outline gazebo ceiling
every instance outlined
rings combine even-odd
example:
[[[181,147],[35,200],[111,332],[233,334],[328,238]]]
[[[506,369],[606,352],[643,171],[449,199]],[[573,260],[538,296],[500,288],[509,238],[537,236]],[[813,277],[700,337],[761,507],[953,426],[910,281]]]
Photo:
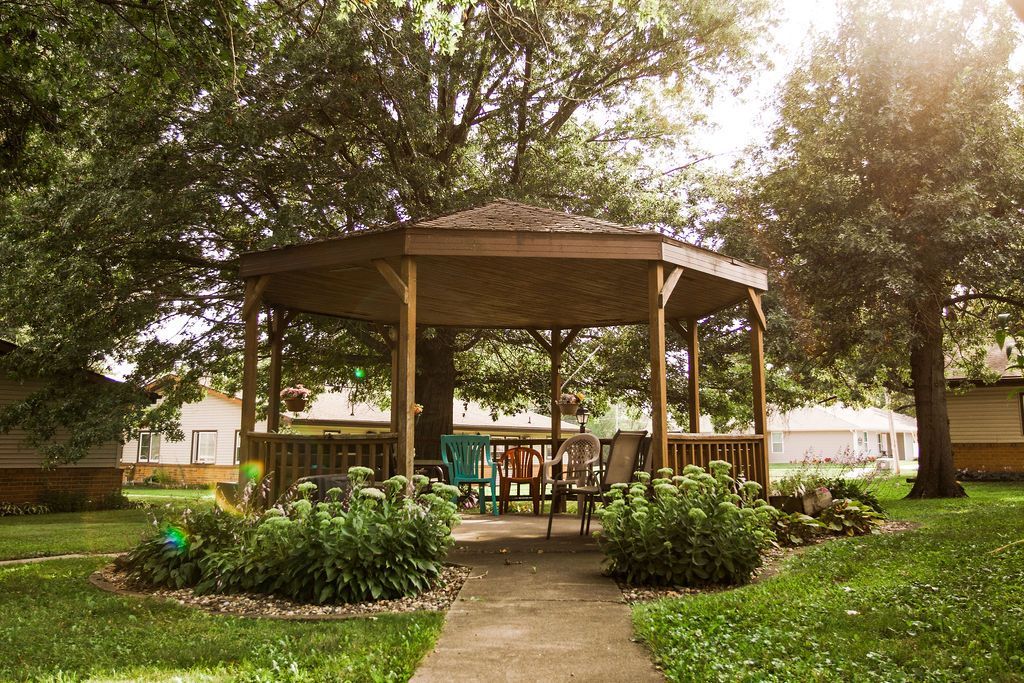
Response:
[[[550,329],[640,323],[648,321],[648,262],[662,260],[669,271],[674,265],[684,270],[665,305],[666,318],[701,317],[747,300],[749,287],[762,292],[768,287],[766,270],[650,231],[500,200],[481,207],[425,221],[347,234],[336,238],[242,255],[241,276],[269,276],[262,296],[266,304],[305,312],[388,323],[397,322],[401,302],[374,261],[385,260],[397,271],[402,256],[415,256],[417,275],[417,323],[428,326]]]

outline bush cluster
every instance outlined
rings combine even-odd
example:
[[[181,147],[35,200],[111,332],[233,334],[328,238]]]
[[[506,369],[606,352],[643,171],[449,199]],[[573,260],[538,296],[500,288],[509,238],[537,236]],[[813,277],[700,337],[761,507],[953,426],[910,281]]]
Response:
[[[0,502],[0,517],[9,516],[21,516],[47,514],[51,511],[48,506],[44,504],[27,503],[19,504],[8,502]]]
[[[298,499],[254,515],[242,516],[216,509],[199,513],[186,511],[177,525],[166,524],[129,553],[121,565],[136,579],[153,586],[192,587],[199,593],[226,593],[243,592],[273,594],[304,602],[351,602],[402,597],[424,591],[439,574],[452,541],[451,530],[457,523],[457,488],[437,483],[429,491],[426,477],[414,477],[414,493],[407,495],[407,479],[393,476],[376,489],[368,484],[373,471],[357,466],[348,471],[352,494],[345,496],[340,489],[331,489],[325,501],[313,504],[308,497],[315,484],[300,484]]]
[[[609,495],[610,503],[600,511],[602,526],[598,539],[612,573],[631,584],[702,586],[716,584],[741,584],[747,582],[761,562],[762,552],[775,541],[771,526],[778,513],[759,497],[761,486],[753,481],[738,482],[729,475],[731,465],[724,461],[712,461],[709,473],[696,466],[688,466],[676,477],[670,469],[659,470],[657,479],[638,471],[635,483],[614,485]]]

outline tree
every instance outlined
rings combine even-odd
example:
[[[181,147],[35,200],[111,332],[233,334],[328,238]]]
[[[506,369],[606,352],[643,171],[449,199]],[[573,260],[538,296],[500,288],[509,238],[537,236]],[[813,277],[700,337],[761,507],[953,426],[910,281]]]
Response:
[[[518,4],[482,2],[425,11],[433,4],[314,2],[196,2],[180,18],[171,2],[47,6],[45,37],[69,56],[57,63],[37,58],[33,64],[56,80],[70,72],[82,86],[66,95],[59,107],[81,125],[51,130],[39,123],[31,131],[61,161],[5,198],[1,258],[14,266],[0,278],[0,296],[17,304],[0,312],[0,328],[15,334],[43,360],[65,364],[107,356],[136,364],[132,380],[141,385],[172,370],[192,382],[201,375],[237,376],[240,330],[236,321],[240,295],[235,260],[238,253],[456,210],[498,195],[650,226],[678,224],[686,212],[680,196],[662,191],[678,182],[646,167],[650,153],[677,143],[688,117],[673,105],[711,90],[713,77],[746,66],[766,8],[763,2],[578,3],[559,0]],[[386,368],[386,345],[380,331],[363,325],[304,317],[291,332],[286,377],[322,385],[345,377],[352,362]],[[420,342],[417,399],[428,408],[416,435],[426,448],[451,427],[451,401],[458,380],[456,355],[489,337],[479,332],[424,330]],[[453,14],[457,19],[440,41],[424,24]],[[43,165],[30,145],[19,152],[22,163]],[[184,328],[172,339],[158,333],[169,319]],[[18,42],[37,39],[17,32]]]
[[[748,208],[757,221],[750,238],[773,263],[782,302],[793,319],[794,350],[846,375],[851,371],[899,391],[912,390],[919,428],[920,469],[910,497],[963,496],[955,477],[945,401],[944,348],[952,355],[990,339],[996,312],[1007,306],[1024,308],[1024,283],[1016,276],[1024,265],[1024,233],[1020,201],[1024,187],[1021,119],[1011,97],[1022,81],[1007,65],[1016,43],[1008,11],[1002,6],[967,1],[960,10],[901,0],[846,3],[837,34],[819,39],[810,57],[790,75],[781,95],[780,121],[764,163],[768,165]]]

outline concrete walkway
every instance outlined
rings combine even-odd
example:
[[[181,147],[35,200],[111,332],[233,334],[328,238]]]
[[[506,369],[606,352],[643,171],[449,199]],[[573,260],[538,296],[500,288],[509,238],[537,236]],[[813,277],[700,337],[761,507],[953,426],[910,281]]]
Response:
[[[496,518],[488,516],[466,516],[455,532],[456,546],[449,556],[451,561],[472,567],[471,574],[447,616],[446,624],[433,652],[426,657],[412,680],[418,682],[489,681],[628,681],[638,683],[663,680],[643,646],[632,641],[631,613],[614,581],[601,575],[601,555],[592,539],[578,537],[578,517],[557,517],[552,540],[545,540],[547,517],[513,515]]]

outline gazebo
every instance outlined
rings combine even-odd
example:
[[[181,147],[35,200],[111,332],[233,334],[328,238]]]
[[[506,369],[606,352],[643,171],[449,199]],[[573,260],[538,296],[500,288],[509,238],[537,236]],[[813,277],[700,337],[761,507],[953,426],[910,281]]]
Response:
[[[275,472],[275,489],[308,474],[343,472],[356,463],[372,467],[384,477],[396,471],[410,477],[414,468],[414,399],[417,326],[510,329],[525,329],[550,356],[552,448],[560,441],[560,365],[566,348],[584,328],[648,323],[650,330],[650,389],[653,432],[648,456],[657,468],[726,459],[748,478],[768,484],[763,343],[765,321],[760,299],[767,286],[767,270],[653,231],[497,199],[483,206],[432,219],[361,230],[325,240],[243,254],[239,270],[246,283],[244,306],[245,340],[240,452],[242,478],[249,477],[255,463],[261,472]],[[294,314],[335,316],[389,325],[392,331],[392,426],[389,434],[314,437],[278,434],[283,330]],[[701,318],[741,303],[747,304],[752,364],[754,435],[700,435],[698,326]],[[665,336],[668,325],[685,338],[689,353],[689,434],[668,434]],[[260,316],[264,310],[269,319],[269,406],[266,433],[255,433]]]

